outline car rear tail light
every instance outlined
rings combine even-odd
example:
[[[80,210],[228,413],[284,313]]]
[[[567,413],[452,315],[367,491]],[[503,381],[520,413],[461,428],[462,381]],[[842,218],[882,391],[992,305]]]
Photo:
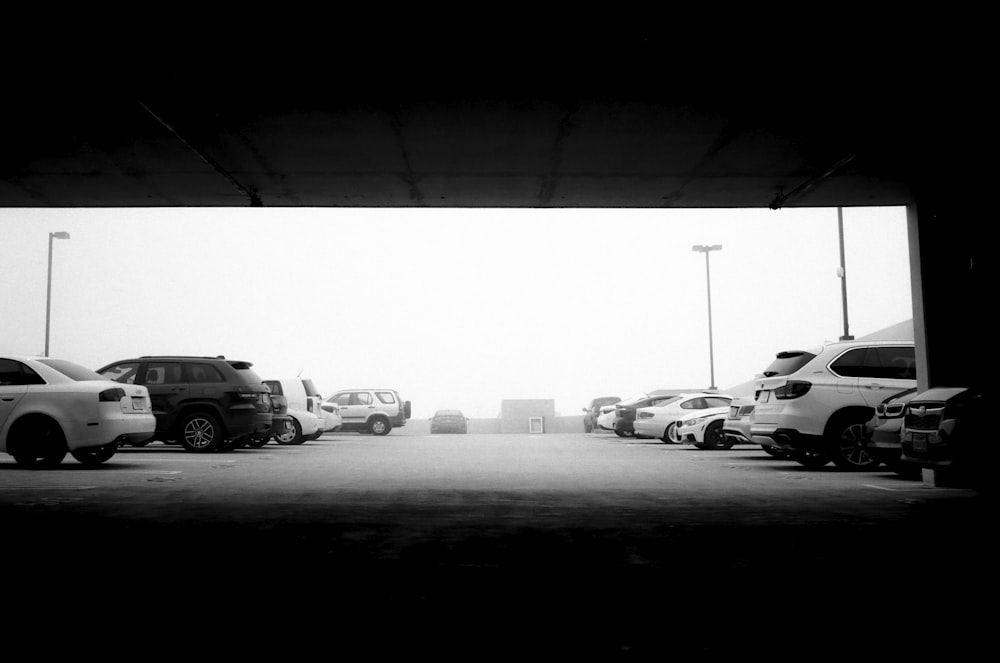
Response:
[[[641,419],[646,419],[655,417],[654,416],[654,414],[650,412],[639,412],[637,416]]]
[[[125,391],[121,388],[110,388],[99,392],[99,402],[120,402],[126,395]]]
[[[261,393],[245,387],[237,387],[234,393],[239,399],[251,402],[258,402],[259,398],[258,394]]]
[[[786,384],[775,389],[773,393],[777,399],[785,400],[798,398],[808,393],[811,388],[812,384],[806,381],[788,380]]]

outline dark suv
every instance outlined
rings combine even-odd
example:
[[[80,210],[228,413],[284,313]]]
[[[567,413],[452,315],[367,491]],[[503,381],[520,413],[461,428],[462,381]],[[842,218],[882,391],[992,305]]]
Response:
[[[177,441],[188,451],[205,452],[228,447],[241,447],[268,434],[272,424],[272,407],[269,390],[253,370],[251,362],[228,360],[223,357],[167,356],[145,356],[115,362],[97,370],[99,374],[117,382],[143,385],[148,389],[156,422],[156,430],[153,439],[166,442]]]

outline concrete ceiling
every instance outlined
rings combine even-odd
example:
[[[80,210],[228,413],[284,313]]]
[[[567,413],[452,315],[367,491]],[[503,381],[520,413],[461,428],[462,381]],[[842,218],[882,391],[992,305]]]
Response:
[[[746,207],[896,205],[911,203],[920,181],[948,171],[974,122],[962,107],[935,87],[935,70],[880,50],[796,60],[774,45],[729,55],[723,67],[705,56],[680,65],[661,40],[629,35],[586,51],[574,40],[549,36],[501,56],[466,62],[476,36],[442,46],[391,52],[392,68],[365,62],[344,42],[323,57],[291,61],[199,51],[186,58],[119,59],[116,67],[94,67],[92,62],[52,69],[24,68],[8,77],[7,100],[0,111],[0,207],[262,206],[505,207]]]

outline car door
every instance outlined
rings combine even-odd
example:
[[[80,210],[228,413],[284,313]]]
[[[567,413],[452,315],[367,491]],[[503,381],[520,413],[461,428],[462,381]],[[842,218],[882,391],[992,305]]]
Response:
[[[23,369],[27,368],[21,362],[11,359],[0,359],[0,431],[2,431],[8,419],[27,392],[27,385],[43,382],[39,376],[29,369],[30,375],[26,374]]]
[[[875,407],[889,396],[916,386],[915,349],[911,346],[874,346],[867,349],[858,377],[859,392],[869,406]]]
[[[339,405],[342,420],[344,425],[360,425],[364,424],[370,411],[375,407],[372,401],[371,394],[366,391],[339,392],[332,400]]]
[[[177,411],[182,403],[188,398],[190,391],[189,385],[185,376],[182,362],[165,360],[147,361],[141,368],[138,377],[139,383],[147,387],[157,424],[157,433],[166,433],[171,429]]]

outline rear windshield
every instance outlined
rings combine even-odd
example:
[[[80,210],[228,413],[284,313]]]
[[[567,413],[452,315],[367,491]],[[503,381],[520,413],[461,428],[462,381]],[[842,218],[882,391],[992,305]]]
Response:
[[[770,377],[790,375],[799,369],[816,356],[815,354],[803,351],[788,351],[778,353],[775,360],[767,367],[763,373],[763,377]]]
[[[77,364],[65,360],[45,358],[39,358],[39,362],[59,372],[73,380],[78,381],[106,380],[108,379],[93,371]]]
[[[256,372],[249,368],[237,368],[236,373],[242,377],[246,384],[262,384],[262,380]]]
[[[307,396],[320,397],[319,393],[310,379],[302,379],[302,383]]]

